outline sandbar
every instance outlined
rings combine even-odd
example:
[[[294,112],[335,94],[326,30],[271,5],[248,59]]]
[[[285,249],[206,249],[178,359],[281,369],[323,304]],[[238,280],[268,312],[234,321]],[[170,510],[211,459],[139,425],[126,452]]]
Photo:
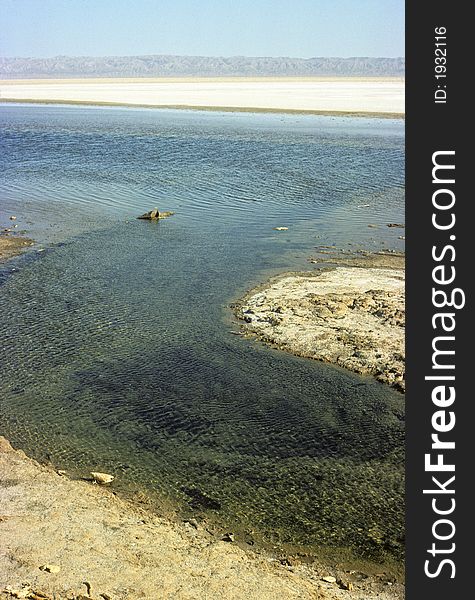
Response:
[[[380,256],[374,255],[352,262],[348,260],[330,268],[320,268],[314,271],[282,275],[251,291],[233,307],[236,315],[241,321],[243,333],[290,353],[334,364],[360,374],[369,375],[403,392],[405,388],[405,275],[402,256]]]
[[[27,248],[33,245],[34,243],[31,239],[23,237],[5,235],[1,234],[0,237],[0,261],[11,258],[23,252]]]
[[[0,102],[48,103],[115,106],[233,111],[299,113],[400,118],[404,117],[404,78],[333,78],[329,77],[313,78],[290,78],[226,78],[98,79],[0,80]]]

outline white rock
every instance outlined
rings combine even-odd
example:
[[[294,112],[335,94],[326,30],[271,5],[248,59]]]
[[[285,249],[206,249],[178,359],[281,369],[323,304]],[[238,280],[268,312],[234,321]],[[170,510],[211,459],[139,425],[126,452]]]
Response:
[[[110,483],[114,480],[114,476],[109,474],[98,472],[91,472],[91,475],[95,482],[101,484],[106,484]]]
[[[39,567],[43,571],[47,571],[45,572],[56,574],[54,573],[59,573],[61,569],[60,568],[58,565],[50,564],[46,564]]]

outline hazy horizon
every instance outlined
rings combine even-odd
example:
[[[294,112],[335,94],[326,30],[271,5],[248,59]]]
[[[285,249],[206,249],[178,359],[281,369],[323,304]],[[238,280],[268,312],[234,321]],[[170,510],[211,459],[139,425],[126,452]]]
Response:
[[[0,59],[0,78],[9,79],[29,78],[108,77],[277,77],[359,76],[405,76],[405,58],[363,57],[341,58],[314,57],[309,59],[284,57],[248,57],[244,56],[222,57],[159,54],[155,55],[106,56],[59,56],[48,58],[13,57]]]
[[[48,56],[16,55],[0,55],[0,60],[5,59],[28,59],[43,60],[59,58],[126,58],[149,57],[173,57],[196,58],[218,58],[231,59],[235,58],[276,59],[282,59],[301,60],[308,61],[318,59],[341,59],[345,60],[354,59],[405,59],[405,54],[395,56],[373,55],[350,55],[346,56],[340,55],[336,55],[328,56],[318,55],[306,57],[300,56],[293,56],[281,54],[272,55],[234,54],[194,54],[170,53],[163,52],[159,53],[139,54],[136,53],[112,54],[59,54]]]

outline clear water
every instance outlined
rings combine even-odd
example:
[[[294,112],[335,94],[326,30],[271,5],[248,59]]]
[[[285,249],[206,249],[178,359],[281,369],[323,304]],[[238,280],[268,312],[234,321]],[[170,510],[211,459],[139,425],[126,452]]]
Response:
[[[404,220],[404,129],[401,121],[300,116],[64,107],[0,106],[0,219],[3,227],[14,213],[20,228],[39,242],[36,251],[3,265],[0,293],[1,395],[0,431],[36,457],[80,475],[96,469],[117,474],[116,488],[173,508],[179,515],[194,515],[263,543],[315,550],[344,548],[379,560],[402,556],[403,507],[403,396],[385,386],[331,366],[271,350],[237,336],[229,304],[254,285],[281,271],[314,268],[306,261],[319,244],[358,249],[402,248],[401,231],[384,225]],[[139,221],[134,217],[156,206],[177,214],[159,223]],[[278,233],[273,227],[286,225],[290,230]]]

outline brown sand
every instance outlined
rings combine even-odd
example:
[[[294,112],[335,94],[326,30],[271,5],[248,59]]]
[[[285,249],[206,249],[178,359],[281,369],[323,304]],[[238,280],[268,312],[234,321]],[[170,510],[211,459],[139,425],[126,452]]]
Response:
[[[34,243],[31,239],[20,237],[4,235],[0,235],[0,260],[4,260],[10,258],[19,254]]]

